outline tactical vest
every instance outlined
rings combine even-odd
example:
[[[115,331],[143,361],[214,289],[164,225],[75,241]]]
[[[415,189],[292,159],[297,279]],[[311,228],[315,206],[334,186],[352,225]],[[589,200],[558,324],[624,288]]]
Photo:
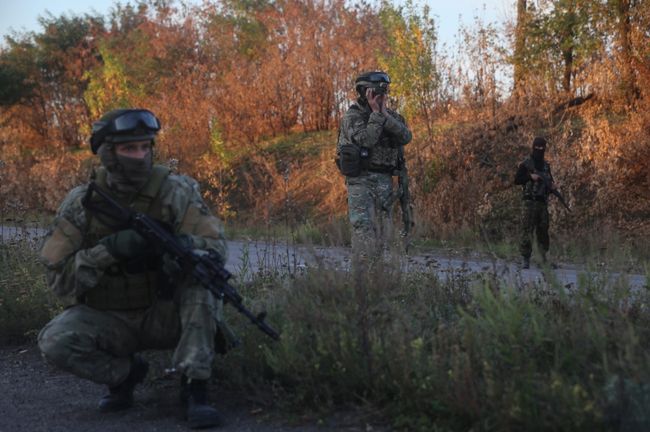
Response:
[[[391,173],[399,167],[399,153],[398,146],[392,144],[390,135],[383,131],[382,132],[378,141],[372,149],[369,149],[368,164],[368,170],[373,171]],[[370,116],[370,112],[357,104],[356,102],[349,108],[360,111],[363,116],[365,123],[367,124]]]
[[[534,200],[547,201],[550,191],[546,186],[543,181],[534,182],[531,178],[523,186],[523,199]],[[530,173],[539,172],[535,167],[534,161],[530,158],[528,158],[523,163]],[[542,171],[545,176],[550,176],[550,166],[545,160]]]
[[[81,300],[90,307],[101,310],[129,310],[146,308],[152,305],[157,295],[157,270],[159,263],[152,255],[126,262],[117,262],[106,269],[97,286],[86,293]],[[123,206],[148,215],[170,225],[172,221],[163,219],[162,204],[159,198],[159,193],[170,172],[168,168],[159,165],[155,165],[149,180],[137,194],[130,199],[112,197]],[[105,216],[86,211],[87,222],[83,248],[90,248],[96,246],[99,239],[125,228],[116,226]],[[109,191],[107,183],[107,171],[102,167],[96,171],[95,183],[105,191]]]

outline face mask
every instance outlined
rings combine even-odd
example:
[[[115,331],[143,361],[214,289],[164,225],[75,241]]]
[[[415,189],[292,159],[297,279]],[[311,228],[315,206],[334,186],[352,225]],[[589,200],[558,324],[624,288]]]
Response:
[[[153,156],[151,151],[142,159],[115,155],[112,143],[105,143],[99,148],[98,153],[101,162],[108,172],[107,180],[110,187],[114,188],[119,192],[131,193],[140,190],[148,180],[151,174],[153,166]]]
[[[153,164],[151,150],[143,159],[121,156],[117,156],[118,165],[121,169],[119,174],[124,177],[126,181],[134,186],[138,189],[144,185],[151,175]]]
[[[541,149],[533,149],[532,156],[535,161],[543,161],[545,152],[545,150]]]

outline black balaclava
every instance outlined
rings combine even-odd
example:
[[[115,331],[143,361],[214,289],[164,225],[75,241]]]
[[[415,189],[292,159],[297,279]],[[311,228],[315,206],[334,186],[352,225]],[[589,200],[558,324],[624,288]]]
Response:
[[[532,151],[532,158],[535,165],[535,169],[542,170],[544,165],[544,155],[547,143],[545,139],[541,137],[537,137],[533,140]],[[543,147],[543,149],[537,149],[534,147]]]
[[[144,159],[126,157],[117,155],[115,151],[116,144],[108,142],[104,142],[98,149],[98,154],[101,162],[108,172],[107,178],[108,186],[118,192],[128,194],[138,192],[150,178],[153,167],[153,148]]]

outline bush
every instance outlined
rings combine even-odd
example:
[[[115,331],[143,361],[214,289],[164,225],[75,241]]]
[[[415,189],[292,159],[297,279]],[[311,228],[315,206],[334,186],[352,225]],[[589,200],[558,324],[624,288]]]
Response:
[[[0,344],[21,343],[30,340],[34,340],[37,333],[53,316],[59,308],[52,293],[48,290],[45,278],[44,267],[39,261],[33,243],[25,239],[19,239],[11,244],[0,244]]]
[[[268,322],[282,333],[280,342],[272,341],[228,307],[228,316],[245,343],[227,355],[218,367],[224,383],[268,396],[286,408],[326,410],[362,405],[371,407],[398,430],[503,430],[647,430],[650,425],[650,338],[649,291],[631,291],[624,283],[608,284],[604,278],[583,276],[571,291],[552,282],[534,285],[505,285],[493,274],[473,275],[460,270],[440,279],[437,272],[402,271],[403,264],[394,259],[350,272],[321,265],[301,272],[264,268],[239,288],[250,310],[268,310]],[[0,247],[0,344],[28,339],[58,310],[47,290],[42,268],[29,244],[22,242]]]
[[[274,393],[282,402],[295,406],[327,409],[352,404],[369,403],[381,410],[397,429],[414,430],[607,430],[625,422],[641,430],[650,424],[650,361],[646,347],[650,341],[647,292],[633,293],[623,285],[609,286],[599,280],[584,278],[573,292],[551,285],[507,287],[488,275],[478,278],[462,273],[453,274],[445,281],[430,273],[404,274],[395,266],[383,265],[352,273],[322,268],[310,270],[302,277],[282,278],[278,276],[257,279],[243,291],[267,306],[270,322],[281,329],[282,341],[273,344],[248,324],[237,326],[244,334],[244,346],[226,357],[227,380],[232,384]]]

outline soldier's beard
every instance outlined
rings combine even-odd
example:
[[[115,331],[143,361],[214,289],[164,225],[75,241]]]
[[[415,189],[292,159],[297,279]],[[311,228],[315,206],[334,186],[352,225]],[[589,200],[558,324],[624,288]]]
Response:
[[[150,178],[153,167],[153,158],[152,151],[148,152],[144,158],[132,158],[115,154],[112,146],[102,145],[98,152],[102,164],[108,172],[107,179],[108,186],[118,192],[127,193],[131,193],[139,191],[146,183]]]

